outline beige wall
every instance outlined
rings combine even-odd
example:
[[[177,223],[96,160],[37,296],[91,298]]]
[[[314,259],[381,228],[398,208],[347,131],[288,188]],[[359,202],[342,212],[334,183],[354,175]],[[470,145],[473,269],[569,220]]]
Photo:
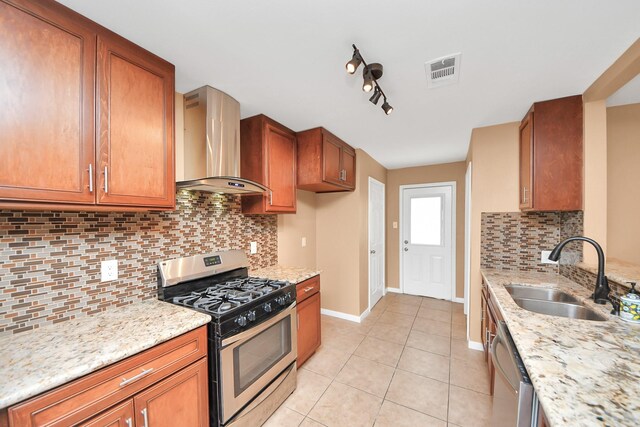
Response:
[[[299,190],[297,192],[297,212],[294,214],[286,214],[278,215],[278,262],[282,265],[308,268],[312,269],[316,269],[316,194],[311,192]],[[302,238],[306,238],[306,246],[302,248]]]
[[[358,149],[356,159],[356,191],[347,193],[325,193],[316,195],[316,228],[317,250],[317,267],[322,270],[322,308],[358,316],[368,308],[368,234],[367,229],[368,177],[372,176],[379,181],[386,183],[386,169],[363,151]]]
[[[520,122],[499,125],[473,129],[471,137],[471,141],[467,160],[472,162],[471,205],[471,234],[470,238],[471,252],[470,256],[469,335],[471,341],[481,342],[481,285],[480,262],[481,240],[481,212],[515,212],[519,211],[518,201],[519,197],[518,185],[519,177],[518,132]]]
[[[465,205],[465,182],[466,162],[457,162],[445,164],[397,169],[389,170],[387,174],[386,199],[386,286],[393,288],[399,288],[399,221],[399,186],[404,185],[456,181],[456,297],[463,298],[464,292],[464,227]],[[393,229],[393,222],[398,222],[398,228]]]
[[[607,108],[607,158],[608,168],[607,191],[607,243],[608,251],[607,256],[640,265],[640,201],[640,133],[640,104],[629,105]]]
[[[595,240],[601,245],[603,250],[608,254],[607,247],[607,140],[606,107],[605,100],[584,103],[584,235]],[[584,262],[597,264],[597,254],[589,244],[584,244]]]

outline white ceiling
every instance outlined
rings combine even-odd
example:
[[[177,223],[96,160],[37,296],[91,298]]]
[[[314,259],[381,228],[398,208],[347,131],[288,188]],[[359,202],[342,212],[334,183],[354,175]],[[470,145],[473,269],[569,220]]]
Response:
[[[472,128],[520,120],[532,102],[582,93],[609,65],[639,37],[640,0],[599,0],[459,0],[455,1],[415,0],[334,0],[312,1],[290,0],[185,0],[181,1],[127,0],[60,0],[64,4],[133,41],[176,65],[176,90],[183,92],[208,84],[229,93],[241,103],[243,118],[262,112],[296,131],[322,125],[355,147],[362,148],[387,168],[393,168],[464,160]],[[369,94],[361,92],[361,74],[348,75],[343,67],[352,55],[351,43],[356,43],[367,62],[383,62],[385,74],[379,82],[395,109],[390,117],[368,102]],[[427,90],[424,61],[462,51],[460,84]]]

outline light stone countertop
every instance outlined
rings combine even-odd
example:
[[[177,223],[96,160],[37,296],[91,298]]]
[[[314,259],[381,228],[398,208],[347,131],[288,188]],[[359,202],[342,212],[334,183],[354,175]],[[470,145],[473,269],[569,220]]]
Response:
[[[185,308],[153,299],[135,303],[96,314],[43,327],[30,331],[0,338],[0,408],[5,408],[124,359],[204,325],[210,321],[210,316]]]
[[[249,275],[253,277],[267,278],[269,279],[287,281],[296,284],[320,274],[322,272],[316,269],[312,269],[275,265],[268,267],[262,268],[249,271]]]
[[[590,300],[588,290],[560,275],[485,269],[481,271],[490,292],[505,320],[551,426],[636,426],[640,421],[640,325],[631,324],[609,314],[612,305],[597,305]],[[609,317],[608,321],[602,322],[572,319],[539,314],[525,310],[517,306],[503,285],[518,284],[542,287],[552,287],[560,289],[579,298],[585,305]]]
[[[629,289],[632,287],[627,282],[633,282],[637,283],[636,290],[640,291],[640,266],[638,265],[612,258],[606,259],[605,269],[605,273],[609,280],[619,283]],[[593,274],[597,274],[598,267],[597,264],[589,264],[582,262],[576,265],[577,267],[592,273]]]

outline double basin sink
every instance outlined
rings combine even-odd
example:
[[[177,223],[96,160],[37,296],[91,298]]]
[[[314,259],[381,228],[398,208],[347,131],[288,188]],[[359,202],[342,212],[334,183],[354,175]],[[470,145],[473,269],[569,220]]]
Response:
[[[539,288],[520,285],[505,285],[504,287],[511,296],[517,305],[526,310],[542,314],[575,319],[598,321],[606,321],[607,318],[596,312],[586,307],[576,298],[571,295],[553,288]]]

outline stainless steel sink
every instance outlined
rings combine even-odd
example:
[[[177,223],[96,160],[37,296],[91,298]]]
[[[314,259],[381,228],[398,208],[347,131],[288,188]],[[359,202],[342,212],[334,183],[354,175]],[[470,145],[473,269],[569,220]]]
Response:
[[[579,300],[571,295],[553,288],[541,288],[519,285],[504,285],[505,289],[509,292],[513,299],[519,298],[548,301],[572,303],[580,304]]]
[[[582,305],[574,304],[563,302],[548,301],[537,299],[518,298],[512,296],[517,305],[526,310],[542,314],[562,317],[576,319],[599,321],[606,321],[607,318],[596,312]]]

